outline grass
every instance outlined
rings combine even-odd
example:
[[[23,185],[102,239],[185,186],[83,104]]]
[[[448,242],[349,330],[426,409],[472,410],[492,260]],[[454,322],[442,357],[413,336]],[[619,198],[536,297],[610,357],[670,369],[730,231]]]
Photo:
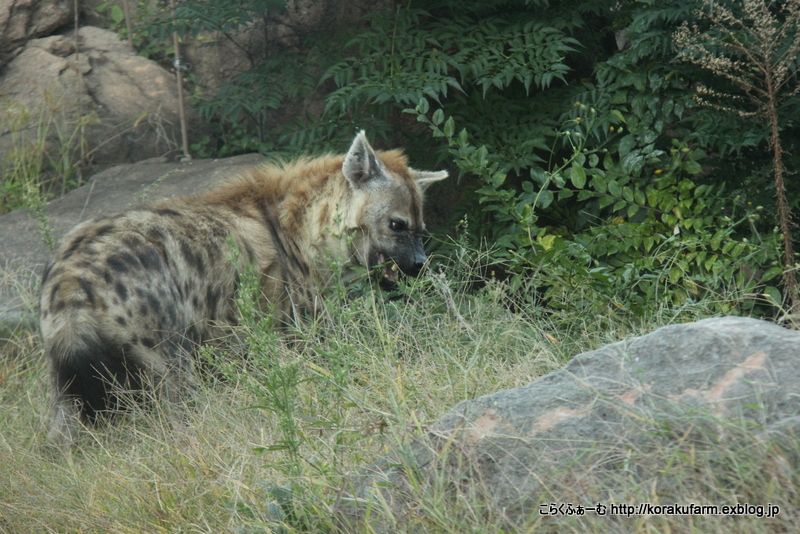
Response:
[[[97,122],[96,118],[89,116],[74,117],[76,110],[70,110],[62,100],[46,92],[41,95],[41,105],[35,113],[19,103],[12,102],[0,109],[0,124],[6,125],[8,136],[0,161],[0,215],[13,210],[26,207],[34,210],[36,217],[41,219],[46,199],[63,196],[71,190],[82,185],[81,167],[86,159],[84,130],[87,125]],[[53,239],[43,234],[46,244],[48,239]]]
[[[433,275],[410,284],[400,299],[369,291],[353,296],[331,298],[322,317],[281,338],[263,327],[270,317],[254,310],[231,336],[201,350],[205,378],[188,406],[180,410],[186,424],[170,425],[175,408],[134,411],[117,424],[86,431],[74,449],[65,455],[46,445],[48,373],[37,335],[21,329],[9,334],[0,350],[0,532],[128,533],[269,532],[282,533],[331,531],[334,527],[331,508],[347,474],[406,444],[459,401],[526,384],[559,367],[572,355],[660,326],[666,314],[636,326],[610,315],[566,316],[547,314],[534,304],[511,309],[504,283],[492,281],[475,290],[470,267],[449,266],[446,277]],[[643,502],[726,502],[775,503],[783,508],[776,520],[708,516],[548,517],[534,513],[520,530],[503,529],[502,513],[493,509],[475,493],[456,491],[442,484],[419,488],[417,521],[397,531],[432,532],[605,532],[611,529],[636,532],[743,532],[780,531],[798,519],[798,477],[795,460],[782,449],[739,428],[733,442],[714,442],[713,432],[700,441],[668,440],[655,449],[631,449],[631,467],[613,475],[618,493],[609,495],[601,473],[584,466],[603,466],[609,452],[591,451],[580,470],[563,472],[545,481],[542,502]]]

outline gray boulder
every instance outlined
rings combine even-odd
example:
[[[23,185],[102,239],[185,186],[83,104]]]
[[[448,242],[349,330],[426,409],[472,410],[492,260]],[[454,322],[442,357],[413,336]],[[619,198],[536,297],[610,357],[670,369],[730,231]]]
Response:
[[[25,136],[34,140],[43,130],[48,134],[49,150],[58,161],[62,152],[68,153],[73,161],[80,155],[79,143],[83,143],[87,163],[101,169],[117,163],[130,163],[175,152],[180,142],[179,111],[175,76],[153,61],[137,55],[133,49],[114,32],[90,26],[79,28],[77,40],[74,32],[30,40],[6,66],[0,77],[0,93],[5,104],[0,111],[0,152],[7,152]],[[188,111],[191,141],[197,141],[205,132],[205,127],[196,115]]]
[[[495,516],[498,531],[526,531],[536,525],[548,524],[555,531],[637,531],[635,521],[626,523],[624,517],[585,512],[585,516],[553,514],[549,504],[555,495],[566,495],[573,506],[624,502],[632,485],[646,487],[649,500],[668,499],[694,483],[690,478],[706,464],[725,468],[728,451],[740,446],[755,456],[760,449],[781,457],[787,476],[799,469],[797,437],[800,433],[800,333],[755,319],[726,317],[664,327],[646,335],[575,356],[565,367],[523,387],[492,394],[458,404],[410,444],[348,478],[334,509],[344,531],[425,532],[434,521],[435,503],[472,501],[481,516]],[[700,503],[707,488],[713,486],[705,473],[691,492]],[[736,481],[736,464],[753,466],[734,453],[732,484]],[[683,477],[671,478],[682,466],[694,461]],[[746,487],[731,492],[746,495]]]
[[[44,212],[54,239],[59,239],[78,223],[97,217],[112,214],[145,203],[176,196],[200,193],[236,173],[238,168],[258,164],[264,157],[256,153],[217,160],[195,160],[184,163],[170,162],[162,158],[113,167],[94,176],[89,183],[50,203]],[[43,267],[49,257],[49,252],[42,239],[39,220],[28,209],[12,212],[0,217],[0,328],[14,328],[22,322],[32,323],[37,301],[36,290]]]
[[[49,35],[61,28],[73,22],[73,2],[61,0],[0,0],[0,59],[6,53],[23,44],[29,39]]]

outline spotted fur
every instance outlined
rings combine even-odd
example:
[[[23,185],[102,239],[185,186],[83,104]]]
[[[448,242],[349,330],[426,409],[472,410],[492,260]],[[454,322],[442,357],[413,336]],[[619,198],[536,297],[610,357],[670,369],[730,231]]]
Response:
[[[140,391],[151,383],[166,399],[180,401],[193,378],[192,349],[209,338],[216,326],[238,322],[234,297],[240,272],[249,264],[260,274],[261,292],[281,323],[289,322],[319,307],[319,289],[332,282],[331,260],[342,263],[346,277],[358,266],[371,268],[385,263],[384,275],[394,277],[390,264],[414,275],[426,260],[420,236],[423,231],[422,192],[429,184],[447,177],[447,173],[411,170],[401,150],[375,152],[362,132],[357,135],[348,153],[253,168],[206,194],[167,200],[79,225],[64,238],[43,275],[41,299],[41,329],[52,378],[51,437],[58,442],[71,442],[80,422],[93,424],[101,413],[112,413],[118,406],[117,390]],[[232,262],[231,242],[238,252],[238,264]]]

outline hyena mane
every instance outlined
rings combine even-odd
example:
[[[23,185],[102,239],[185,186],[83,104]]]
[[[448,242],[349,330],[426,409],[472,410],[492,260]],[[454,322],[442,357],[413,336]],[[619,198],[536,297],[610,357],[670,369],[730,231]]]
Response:
[[[397,269],[415,275],[427,260],[422,245],[422,192],[431,183],[447,177],[447,172],[414,171],[401,151],[374,151],[362,131],[356,136],[347,154],[300,159],[280,165],[267,164],[244,171],[206,194],[171,199],[79,225],[63,238],[43,275],[40,308],[40,322],[45,352],[51,368],[52,391],[50,438],[60,444],[70,444],[80,424],[94,424],[100,414],[113,414],[120,406],[119,391],[138,393],[150,385],[165,399],[178,402],[194,379],[192,349],[212,336],[216,328],[237,323],[237,309],[234,299],[240,273],[249,267],[259,274],[262,297],[276,315],[277,323],[288,323],[307,313],[313,314],[319,305],[319,289],[333,282],[332,264],[341,265],[345,280],[358,266],[370,269],[380,266],[385,277],[395,279]]]

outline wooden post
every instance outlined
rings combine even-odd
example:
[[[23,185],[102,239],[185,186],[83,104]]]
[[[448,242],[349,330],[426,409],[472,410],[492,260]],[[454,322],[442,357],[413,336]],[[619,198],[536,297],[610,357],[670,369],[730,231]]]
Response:
[[[124,16],[126,24],[127,35],[127,39],[132,49],[134,46],[132,35],[133,30],[132,25],[130,10],[128,0],[121,0],[123,8]]]
[[[188,143],[187,123],[186,118],[184,100],[183,87],[182,66],[180,57],[179,40],[177,31],[173,31],[174,59],[174,66],[177,77],[179,110],[180,118],[183,153],[182,161],[187,161],[191,160],[191,156],[189,152]],[[175,12],[175,0],[170,0],[170,8],[173,13]]]

